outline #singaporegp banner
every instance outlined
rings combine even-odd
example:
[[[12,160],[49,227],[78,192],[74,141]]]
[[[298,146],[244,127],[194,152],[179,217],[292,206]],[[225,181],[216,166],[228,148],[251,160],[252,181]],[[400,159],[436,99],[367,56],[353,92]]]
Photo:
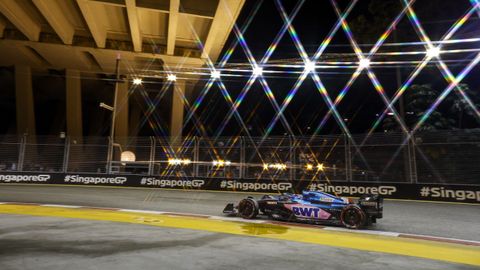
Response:
[[[480,186],[427,184],[391,183],[353,182],[332,182],[327,184],[326,182],[304,180],[294,181],[281,180],[277,181],[246,179],[198,178],[177,178],[153,176],[126,175],[87,174],[41,173],[0,172],[0,184],[47,184],[105,186],[113,186],[158,188],[204,190],[270,193],[299,192],[303,190],[316,190],[331,193],[340,196],[350,196],[357,197],[363,194],[378,194],[386,198],[418,200],[441,201],[473,203],[480,203]]]

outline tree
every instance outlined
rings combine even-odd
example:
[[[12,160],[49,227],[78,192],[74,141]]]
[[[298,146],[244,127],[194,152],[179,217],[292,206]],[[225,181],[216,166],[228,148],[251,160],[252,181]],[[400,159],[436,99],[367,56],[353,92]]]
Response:
[[[430,84],[425,84],[421,85],[412,85],[406,96],[406,111],[411,113],[407,125],[412,129],[422,118],[435,102],[437,98],[441,93],[437,89],[433,89]],[[436,108],[419,128],[420,131],[426,131],[444,129],[451,129],[454,127],[455,121],[445,113]]]
[[[474,111],[468,103],[466,99],[462,97],[459,90],[455,89],[453,93],[448,96],[447,100],[449,107],[449,112],[455,116],[456,127],[460,129],[464,128],[464,123],[470,119],[475,119],[479,124],[479,120],[476,116]],[[480,109],[480,96],[477,91],[473,91],[467,84],[459,84],[458,87],[469,97],[473,104],[477,109]]]
[[[367,43],[371,44],[375,43],[380,36],[387,28],[402,9],[401,1],[395,0],[372,0],[368,7],[368,13],[359,15],[351,21],[350,26],[355,37],[360,43]]]
[[[447,97],[431,114],[419,128],[420,131],[443,130],[459,129],[463,128],[467,118],[479,120],[477,119],[474,111],[456,88]],[[407,115],[405,121],[407,126],[411,129],[420,121],[429,108],[433,105],[436,100],[442,93],[428,84],[422,85],[413,85],[405,92]],[[459,84],[459,88],[470,98],[476,108],[480,108],[480,95],[474,91],[466,84]],[[393,117],[387,117],[383,123],[383,129],[390,131],[399,131],[398,125]]]
[[[440,92],[435,89],[429,84],[417,85],[419,84],[414,84],[404,93],[406,101],[406,106],[407,116],[405,120],[407,127],[411,130],[419,122],[435,101],[440,94]],[[437,108],[430,115],[420,127],[419,131],[428,131],[454,128],[455,121]],[[393,117],[387,117],[384,121],[383,126],[385,130],[392,131],[398,131],[400,128]]]
[[[360,43],[375,43],[380,36],[387,28],[404,7],[403,1],[399,0],[371,0],[368,6],[368,10],[352,19],[350,26],[355,37]],[[427,0],[429,1],[415,1],[413,8],[420,19],[431,39],[435,40],[440,38],[443,32],[447,30],[457,17],[462,15],[467,9],[471,7],[469,1]],[[408,41],[412,35],[416,36],[415,31],[411,24],[405,15],[394,32],[397,32],[398,42]],[[358,6],[364,2],[361,0]]]

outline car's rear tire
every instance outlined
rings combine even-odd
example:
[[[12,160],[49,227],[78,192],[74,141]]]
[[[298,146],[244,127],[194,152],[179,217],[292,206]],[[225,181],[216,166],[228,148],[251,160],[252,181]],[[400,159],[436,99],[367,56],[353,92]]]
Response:
[[[355,205],[348,205],[342,210],[341,215],[341,221],[344,226],[351,229],[358,229],[365,225],[366,219],[366,215],[365,213],[359,206]]]
[[[240,201],[238,207],[238,212],[241,217],[247,219],[251,219],[255,218],[258,214],[259,212],[259,208],[258,204],[256,200],[249,198],[247,198]]]

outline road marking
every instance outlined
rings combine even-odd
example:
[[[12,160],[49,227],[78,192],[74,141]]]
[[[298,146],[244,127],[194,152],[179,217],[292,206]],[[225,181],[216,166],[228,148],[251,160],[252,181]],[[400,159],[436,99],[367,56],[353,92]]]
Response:
[[[406,238],[419,239],[442,242],[448,243],[452,243],[465,245],[480,246],[480,242],[476,241],[469,240],[465,240],[452,238],[441,237],[422,235],[408,234],[404,234],[402,233],[397,236],[399,237]]]
[[[399,233],[394,232],[390,232],[371,230],[351,230],[343,228],[335,227],[325,227],[324,230],[335,231],[347,232],[354,233],[370,234],[375,235],[380,235],[393,237],[397,237],[401,234]]]
[[[171,212],[152,210],[125,209],[117,208],[108,208],[83,206],[52,204],[42,204],[18,202],[0,202],[0,204],[25,205],[36,205],[49,207],[94,209],[127,212],[149,214],[192,217],[205,218],[216,220],[231,221],[250,223],[256,223],[258,224],[265,223],[277,225],[282,225],[298,227],[302,227],[344,232],[377,235],[408,238],[450,243],[465,245],[480,246],[480,242],[478,241],[432,236],[384,231],[372,230],[355,230],[339,227],[320,226],[320,225],[272,220],[250,219],[244,219],[240,217],[218,216],[212,216],[200,214],[177,212]]]
[[[237,217],[226,217],[214,216],[210,216],[209,219],[215,220],[228,221],[232,221],[248,223],[258,223],[256,224],[264,223],[268,223],[268,222],[264,220],[246,219],[241,218]]]
[[[117,211],[126,212],[136,213],[151,214],[163,214],[166,212],[158,211],[144,210],[140,210],[124,209],[120,209]]]
[[[51,204],[40,204],[43,206],[52,207],[56,207],[71,208],[82,208],[82,206],[67,205]]]
[[[292,241],[343,248],[386,253],[418,257],[442,261],[480,266],[480,247],[459,244],[391,236],[387,235],[369,234],[312,227],[304,227],[273,224],[264,222],[259,224],[225,220],[219,220],[201,217],[190,216],[174,216],[167,214],[140,213],[132,211],[85,208],[75,208],[52,206],[21,204],[0,204],[0,214],[17,214],[54,217],[71,218],[141,224],[152,226],[187,229],[215,232],[245,236],[249,236]]]

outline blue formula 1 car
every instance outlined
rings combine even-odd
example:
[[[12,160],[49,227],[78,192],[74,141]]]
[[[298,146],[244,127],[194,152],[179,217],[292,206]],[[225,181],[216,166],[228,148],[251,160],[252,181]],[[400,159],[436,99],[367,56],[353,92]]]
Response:
[[[222,213],[232,216],[239,216],[246,219],[254,219],[260,214],[268,217],[274,220],[287,221],[293,221],[317,224],[329,224],[342,225],[348,228],[355,229],[361,228],[370,225],[383,216],[383,199],[377,195],[363,195],[356,201],[347,198],[335,196],[327,193],[316,191],[303,191],[302,194],[291,194],[287,193],[280,195],[264,195],[261,199],[257,200],[252,197],[248,197],[242,200],[236,205],[229,202]]]

